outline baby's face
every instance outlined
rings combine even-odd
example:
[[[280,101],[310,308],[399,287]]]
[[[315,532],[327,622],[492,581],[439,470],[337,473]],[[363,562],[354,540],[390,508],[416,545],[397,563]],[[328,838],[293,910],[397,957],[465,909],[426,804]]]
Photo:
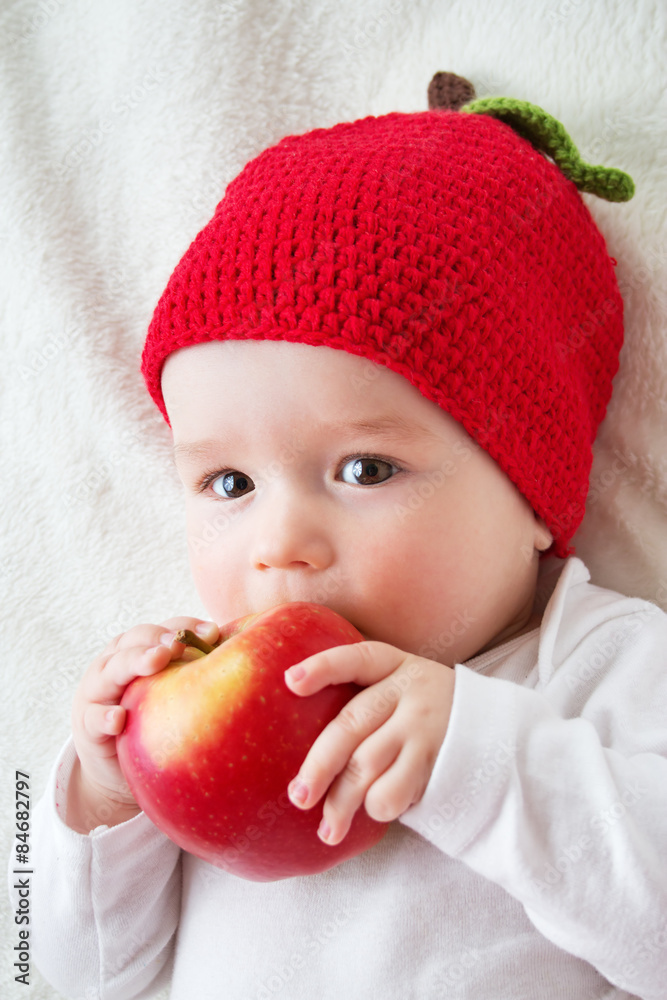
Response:
[[[228,341],[194,345],[168,356],[161,383],[174,437],[176,463],[185,488],[187,529],[193,578],[209,614],[218,624],[289,601],[311,601],[329,606],[352,622],[367,637],[446,664],[462,661],[529,627],[540,551],[551,544],[551,535],[504,472],[458,423],[399,374],[338,349],[270,341]]]

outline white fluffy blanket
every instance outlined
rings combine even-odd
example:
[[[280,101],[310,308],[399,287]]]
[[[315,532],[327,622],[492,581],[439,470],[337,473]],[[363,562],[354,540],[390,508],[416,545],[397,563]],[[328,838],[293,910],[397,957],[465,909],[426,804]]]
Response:
[[[3,0],[0,10],[0,223],[2,344],[3,634],[2,764],[5,795],[3,843],[9,844],[14,769],[31,772],[34,799],[41,795],[53,758],[69,731],[72,694],[86,666],[112,636],[140,622],[204,612],[190,580],[179,481],[170,461],[170,432],[145,391],[138,367],[142,343],[153,308],[176,263],[244,163],[283,136],[371,114],[427,109],[426,88],[435,71],[450,70],[471,79],[479,95],[509,95],[536,103],[562,121],[586,160],[627,170],[637,185],[633,201],[614,205],[586,196],[614,257],[626,307],[626,339],[611,405],[597,440],[587,515],[575,541],[595,583],[667,605],[667,393],[665,175],[667,100],[664,71],[665,5],[654,0],[394,0]],[[10,954],[15,929],[4,892],[0,994],[5,998],[57,996],[33,968],[30,991],[13,983]]]

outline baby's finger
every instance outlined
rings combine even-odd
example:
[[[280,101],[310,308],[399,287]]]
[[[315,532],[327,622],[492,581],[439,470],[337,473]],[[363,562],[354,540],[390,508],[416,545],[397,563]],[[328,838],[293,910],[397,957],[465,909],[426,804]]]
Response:
[[[174,640],[169,633],[164,633],[166,642],[144,648],[133,647],[128,649],[121,649],[102,663],[99,670],[93,672],[85,678],[83,693],[87,701],[98,703],[107,702],[111,704],[118,702],[127,686],[135,677],[153,674],[167,666],[172,659],[178,658],[184,654],[186,648],[184,644]]]
[[[413,744],[403,744],[399,753],[389,766],[372,784],[365,797],[365,809],[372,818],[380,822],[388,822],[399,817],[409,808],[421,799],[427,786],[431,771],[427,758]]]
[[[114,737],[121,731],[125,721],[125,710],[120,706],[114,706],[106,704],[91,703],[86,705],[83,713],[82,722],[86,737],[90,742],[102,745],[108,742],[109,746],[108,756],[113,756],[116,752],[115,741]],[[106,756],[105,752],[101,752],[100,756]]]
[[[330,684],[353,682],[365,687],[379,681],[398,668],[407,660],[411,660],[406,670],[412,677],[420,672],[419,658],[406,653],[387,643],[375,641],[364,641],[334,647],[317,653],[290,667],[285,673],[285,681],[290,689],[299,695],[309,695]]]
[[[332,785],[326,797],[323,808],[323,817],[318,833],[321,839],[332,846],[341,842],[348,832],[356,812],[363,805],[369,790],[380,776],[392,765],[401,752],[402,742],[397,736],[392,736],[384,727],[373,734],[358,747]]]
[[[140,624],[116,636],[108,645],[102,655],[107,657],[120,650],[141,646],[147,647],[158,644],[162,635],[166,632],[175,632],[181,629],[189,629],[210,643],[214,643],[219,635],[219,629],[216,623],[184,616],[179,616],[167,620],[159,624]]]
[[[396,706],[396,700],[382,698],[378,688],[371,688],[357,694],[321,732],[310,748],[295,778],[288,787],[288,793],[294,804],[304,809],[312,807],[325,793],[333,781],[348,763],[355,749],[391,716]]]

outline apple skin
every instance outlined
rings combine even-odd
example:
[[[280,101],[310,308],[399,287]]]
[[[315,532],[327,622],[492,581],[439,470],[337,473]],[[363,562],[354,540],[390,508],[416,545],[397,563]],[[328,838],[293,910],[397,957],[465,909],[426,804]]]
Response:
[[[285,669],[313,654],[338,645],[363,641],[363,636],[346,619],[324,606],[307,602],[290,602],[233,621],[220,630],[221,642],[208,654],[192,649],[190,661],[174,661],[156,675],[137,677],[125,689],[120,704],[127,710],[126,725],[116,741],[120,766],[138,804],[158,828],[183,849],[215,866],[248,880],[267,881],[322,872],[370,848],[384,836],[389,824],[371,820],[362,804],[355,815],[350,829],[341,843],[329,847],[317,835],[324,797],[311,809],[301,811],[288,799],[287,788],[317,736],[361,688],[354,684],[331,685],[307,697],[291,693],[283,677]]]

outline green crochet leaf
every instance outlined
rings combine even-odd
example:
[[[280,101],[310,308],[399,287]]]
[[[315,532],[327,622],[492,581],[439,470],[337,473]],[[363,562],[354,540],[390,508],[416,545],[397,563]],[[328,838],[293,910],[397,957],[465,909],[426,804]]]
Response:
[[[528,102],[506,97],[489,97],[471,101],[461,107],[460,112],[488,114],[505,122],[535,147],[547,153],[554,161],[566,177],[573,181],[580,190],[594,194],[609,201],[617,202],[631,200],[635,191],[634,182],[630,176],[619,169],[587,164],[582,160],[574,143],[560,122],[539,107]]]

